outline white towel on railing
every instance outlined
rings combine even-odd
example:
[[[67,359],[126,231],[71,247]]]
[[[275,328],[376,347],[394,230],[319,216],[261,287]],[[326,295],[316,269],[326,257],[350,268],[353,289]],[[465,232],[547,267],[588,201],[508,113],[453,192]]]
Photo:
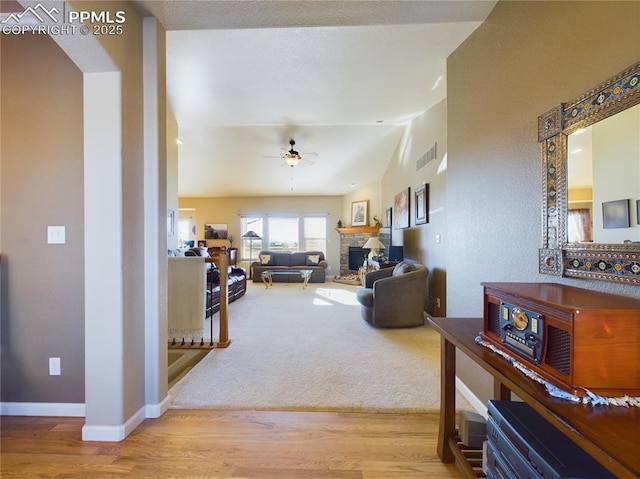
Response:
[[[169,340],[175,339],[180,340],[201,340],[203,333],[203,323],[205,315],[205,305],[206,273],[204,257],[168,257],[168,316]]]

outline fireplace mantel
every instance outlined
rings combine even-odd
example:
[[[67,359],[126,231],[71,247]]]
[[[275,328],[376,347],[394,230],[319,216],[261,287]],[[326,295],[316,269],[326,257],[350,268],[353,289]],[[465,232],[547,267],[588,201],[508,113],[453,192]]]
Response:
[[[378,226],[356,226],[352,227],[335,228],[341,234],[346,234],[369,233],[378,233],[381,228]]]

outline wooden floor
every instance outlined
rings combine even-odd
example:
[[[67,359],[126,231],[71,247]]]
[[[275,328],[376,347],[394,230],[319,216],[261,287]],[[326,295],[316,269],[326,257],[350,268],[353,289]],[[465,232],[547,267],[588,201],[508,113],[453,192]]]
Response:
[[[441,464],[435,451],[439,417],[435,414],[385,414],[351,413],[170,410],[160,418],[147,420],[124,441],[117,443],[83,442],[80,437],[84,418],[1,417],[0,474],[1,479],[22,478],[252,478],[294,479],[315,478],[358,479],[420,479],[461,478],[455,466]]]

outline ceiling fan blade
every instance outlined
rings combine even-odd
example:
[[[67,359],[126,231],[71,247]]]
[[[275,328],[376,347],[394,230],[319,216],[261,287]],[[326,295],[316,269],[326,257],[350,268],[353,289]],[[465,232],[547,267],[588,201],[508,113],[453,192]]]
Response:
[[[315,152],[304,152],[300,154],[302,155],[300,156],[313,156],[317,157],[319,155]]]

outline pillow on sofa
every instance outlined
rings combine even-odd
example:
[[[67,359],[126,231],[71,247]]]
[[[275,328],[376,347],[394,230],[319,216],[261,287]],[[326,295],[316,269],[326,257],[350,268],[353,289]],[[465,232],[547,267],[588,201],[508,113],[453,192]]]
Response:
[[[272,259],[272,255],[266,254],[261,254],[260,257],[260,263],[263,265],[273,265]]]
[[[314,255],[307,255],[307,259],[306,264],[308,266],[316,266],[319,264],[320,260],[320,255],[318,254]]]

